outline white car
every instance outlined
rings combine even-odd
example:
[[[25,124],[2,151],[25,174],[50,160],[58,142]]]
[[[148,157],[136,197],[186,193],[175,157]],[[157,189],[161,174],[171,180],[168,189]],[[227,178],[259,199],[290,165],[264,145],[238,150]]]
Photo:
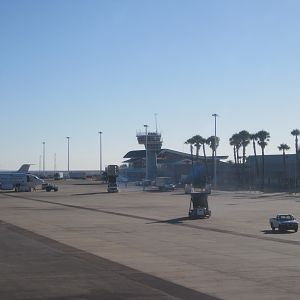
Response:
[[[296,232],[298,231],[298,222],[294,217],[293,215],[289,214],[279,214],[275,217],[277,218],[270,218],[269,222],[273,232],[276,228],[280,231],[293,230]]]

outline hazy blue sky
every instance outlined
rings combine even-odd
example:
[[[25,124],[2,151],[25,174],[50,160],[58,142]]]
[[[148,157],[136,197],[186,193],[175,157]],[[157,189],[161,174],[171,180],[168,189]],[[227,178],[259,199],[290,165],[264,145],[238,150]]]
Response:
[[[244,129],[254,133],[262,129],[270,131],[271,139],[266,149],[267,154],[279,153],[277,146],[283,142],[294,145],[290,130],[300,127],[300,83],[300,1],[294,0],[251,0],[247,1],[213,0],[180,1],[172,0],[124,0],[116,1],[68,0],[31,1],[0,0],[0,90],[1,128],[0,169],[17,169],[21,163],[35,163],[38,170],[39,158],[42,153],[42,142],[46,141],[46,169],[53,169],[55,152],[58,169],[67,169],[67,145],[66,136],[70,136],[70,169],[99,169],[99,130],[103,130],[103,164],[120,163],[128,150],[143,149],[136,141],[136,131],[143,129],[143,124],[150,124],[150,130],[155,130],[154,113],[158,113],[158,124],[164,140],[163,147],[188,152],[188,147],[183,145],[185,140],[196,133],[206,137],[214,134],[213,113],[219,113],[217,134],[221,139],[218,154],[233,156],[228,140],[232,134]],[[250,146],[246,154],[253,154]]]

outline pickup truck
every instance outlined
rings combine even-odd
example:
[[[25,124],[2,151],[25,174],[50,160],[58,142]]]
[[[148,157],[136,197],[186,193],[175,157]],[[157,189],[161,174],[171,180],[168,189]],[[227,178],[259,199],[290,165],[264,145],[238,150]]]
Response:
[[[294,217],[293,215],[289,214],[279,214],[275,217],[277,218],[270,218],[269,222],[273,232],[276,228],[280,231],[290,230],[294,230],[296,233],[298,230],[298,222]]]

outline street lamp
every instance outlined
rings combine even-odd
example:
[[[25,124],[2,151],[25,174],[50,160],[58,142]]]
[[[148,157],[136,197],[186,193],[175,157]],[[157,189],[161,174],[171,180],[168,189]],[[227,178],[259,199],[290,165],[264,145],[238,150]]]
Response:
[[[43,156],[39,155],[39,176],[41,176],[41,171],[42,167],[41,162],[42,157]]]
[[[102,131],[97,132],[99,133],[100,139],[99,147],[100,151],[99,155],[100,163],[100,174],[101,176],[102,166]]]
[[[214,132],[214,145],[215,143],[214,148],[214,188],[216,188],[217,182],[217,167],[216,156],[217,140],[217,121],[216,121],[218,116],[215,112],[214,114],[211,115],[213,116],[215,120],[214,119],[215,124],[213,125],[215,125]]]
[[[45,177],[45,142],[42,142],[43,146],[43,177]]]
[[[145,178],[147,181],[148,177],[148,148],[147,150],[148,146],[148,125],[145,124],[144,127],[145,127],[146,137],[146,142],[145,146],[146,150],[146,171]]]
[[[70,167],[69,160],[69,143],[70,137],[68,136],[66,137],[67,141],[67,166],[68,174],[68,178],[70,178],[70,173],[69,170],[70,172],[69,165]]]
[[[56,153],[54,153],[54,171],[53,175],[55,176],[56,170]]]

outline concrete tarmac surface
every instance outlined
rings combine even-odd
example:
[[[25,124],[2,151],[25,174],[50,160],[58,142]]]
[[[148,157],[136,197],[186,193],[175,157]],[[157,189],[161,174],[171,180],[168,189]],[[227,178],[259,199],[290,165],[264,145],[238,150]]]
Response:
[[[91,181],[68,180],[59,182],[59,191],[49,193],[39,190],[29,193],[0,192],[0,299],[167,299],[201,299],[205,300],[222,299],[300,299],[300,233],[289,232],[283,233],[271,231],[268,222],[269,218],[279,213],[290,213],[300,217],[300,196],[282,193],[274,194],[264,194],[257,192],[233,192],[213,191],[209,198],[209,205],[212,212],[212,218],[192,220],[187,218],[190,197],[181,190],[170,192],[143,191],[135,186],[122,187],[119,193],[112,194],[106,193],[106,187]]]

